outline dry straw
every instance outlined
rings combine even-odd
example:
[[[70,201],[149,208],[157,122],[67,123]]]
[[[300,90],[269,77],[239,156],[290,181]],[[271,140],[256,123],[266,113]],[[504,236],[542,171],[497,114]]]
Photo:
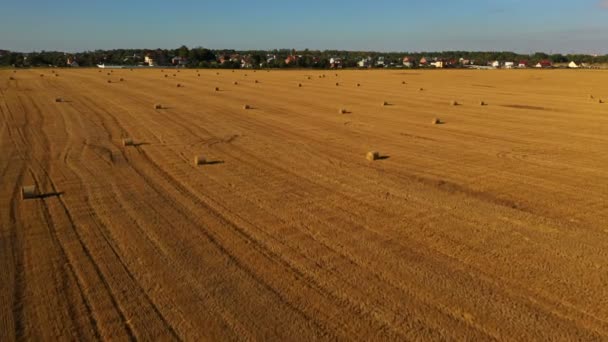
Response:
[[[370,161],[374,161],[379,159],[380,157],[380,156],[379,152],[375,151],[371,151],[366,154],[366,159]]]

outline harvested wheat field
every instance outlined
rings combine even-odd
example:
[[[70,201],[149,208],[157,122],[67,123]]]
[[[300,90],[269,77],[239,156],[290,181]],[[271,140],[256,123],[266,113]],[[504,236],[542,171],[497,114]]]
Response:
[[[89,340],[93,339],[190,340],[608,340],[608,106],[597,99],[608,100],[608,72],[555,70],[469,71],[340,71],[336,74],[309,70],[257,72],[255,80],[241,72],[181,70],[178,80],[158,69],[116,70],[110,76],[93,69],[70,69],[53,78],[50,70],[0,70],[0,340]]]

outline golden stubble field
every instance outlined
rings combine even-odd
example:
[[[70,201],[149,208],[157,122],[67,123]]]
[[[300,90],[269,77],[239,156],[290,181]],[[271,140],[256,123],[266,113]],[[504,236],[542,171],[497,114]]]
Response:
[[[597,100],[608,100],[608,72],[563,70],[461,71],[322,71],[141,70],[51,69],[47,70],[0,70],[0,341],[121,339],[164,340],[608,340],[608,105]],[[21,186],[35,184],[44,197],[21,201]],[[381,160],[367,161],[366,152],[379,151]],[[203,155],[208,163],[195,166],[194,156]],[[133,138],[133,146],[123,146],[123,138]],[[430,124],[437,117],[443,124]]]

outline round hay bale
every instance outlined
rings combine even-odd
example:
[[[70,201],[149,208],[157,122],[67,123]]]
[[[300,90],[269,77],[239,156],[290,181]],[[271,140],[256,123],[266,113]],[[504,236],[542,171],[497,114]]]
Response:
[[[238,82],[236,81],[233,82],[234,85],[238,85]]]
[[[306,78],[309,80],[311,80],[311,77],[309,76]]]
[[[425,89],[421,87],[420,86],[419,91],[423,91]]]
[[[220,75],[220,73],[218,72],[216,72],[216,75]]]
[[[200,75],[202,74],[197,74],[198,77],[202,76]]]
[[[375,151],[369,151],[371,152],[367,152],[366,157],[367,160],[372,161],[378,160],[380,157],[380,156],[379,152]]]
[[[132,138],[123,138],[122,141],[123,146],[125,147],[129,146],[133,146],[134,144],[134,143]]]
[[[339,109],[339,114],[345,114],[347,113],[346,109],[342,108]]]
[[[602,99],[598,99],[598,103],[600,104],[604,103]]]
[[[50,70],[52,71],[50,72],[54,74],[56,72],[54,70]],[[101,70],[100,71],[101,73]]]
[[[59,77],[59,74],[55,73],[55,77]]]
[[[336,73],[335,76],[338,77],[338,73]]]
[[[161,69],[161,73],[165,72],[164,71],[164,69]]]
[[[174,74],[172,75],[175,77],[178,75]]]
[[[167,78],[168,76],[168,74],[165,74],[164,77]]]
[[[120,82],[124,82],[124,78],[120,78],[119,80]]]
[[[179,83],[177,83],[176,86],[177,87],[179,88],[183,86]]]
[[[101,73],[102,71],[103,70],[98,70],[98,73]]]
[[[339,86],[339,83],[337,82],[334,84],[337,86]]]
[[[390,104],[386,101],[383,101],[381,105],[382,106],[387,106]]]
[[[246,103],[243,107],[244,110],[248,110],[251,109],[251,106],[247,104]]]
[[[37,198],[39,195],[37,188],[35,185],[26,185],[28,186],[23,186],[21,189],[21,196],[22,200]]]
[[[356,86],[359,87],[361,86],[360,83],[357,83]]]
[[[302,87],[302,84],[300,83],[299,82],[298,87]]]
[[[215,87],[215,91],[218,92],[220,91],[220,88],[219,87]]]
[[[107,83],[112,83],[112,81],[111,80],[107,80]]]
[[[260,82],[257,80],[255,80],[254,83],[258,84]]]
[[[12,75],[11,77],[10,75],[9,80],[15,80],[15,79]]]
[[[44,77],[44,74],[40,74],[40,77]]]
[[[407,83],[404,81],[402,81],[402,84],[405,85]]]
[[[484,101],[480,101],[479,104],[481,106],[486,106],[486,103]]]
[[[58,103],[60,103],[64,101],[63,98],[59,97],[57,97],[56,99],[55,97],[55,102]]]
[[[115,71],[112,70],[109,72],[113,73]]]
[[[590,94],[588,95],[589,99],[593,100],[594,98],[594,96]]]
[[[450,105],[455,106],[459,105],[459,104],[456,100],[452,100],[450,103]]]
[[[206,161],[205,157],[201,155],[198,155],[194,157],[194,165],[196,166],[203,165],[207,162]]]
[[[158,110],[159,109],[163,109],[163,108],[162,104],[155,104],[154,107],[154,109]]]
[[[435,125],[442,123],[440,119],[439,118],[435,118],[432,120],[432,124]]]
[[[243,75],[246,77],[249,75],[245,74]]]
[[[108,72],[107,75],[108,76],[110,76],[112,74]]]

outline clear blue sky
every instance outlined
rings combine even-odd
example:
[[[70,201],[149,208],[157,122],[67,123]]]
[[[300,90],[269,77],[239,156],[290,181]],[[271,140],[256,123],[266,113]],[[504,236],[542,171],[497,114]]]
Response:
[[[212,1],[104,0],[28,0],[24,1],[0,0],[0,49],[21,51],[58,50],[71,52],[101,48],[176,48],[183,44],[192,47],[252,49],[295,48],[393,51],[502,50],[521,52],[561,52],[608,53],[608,0],[380,0],[376,1],[340,0],[249,0]]]

